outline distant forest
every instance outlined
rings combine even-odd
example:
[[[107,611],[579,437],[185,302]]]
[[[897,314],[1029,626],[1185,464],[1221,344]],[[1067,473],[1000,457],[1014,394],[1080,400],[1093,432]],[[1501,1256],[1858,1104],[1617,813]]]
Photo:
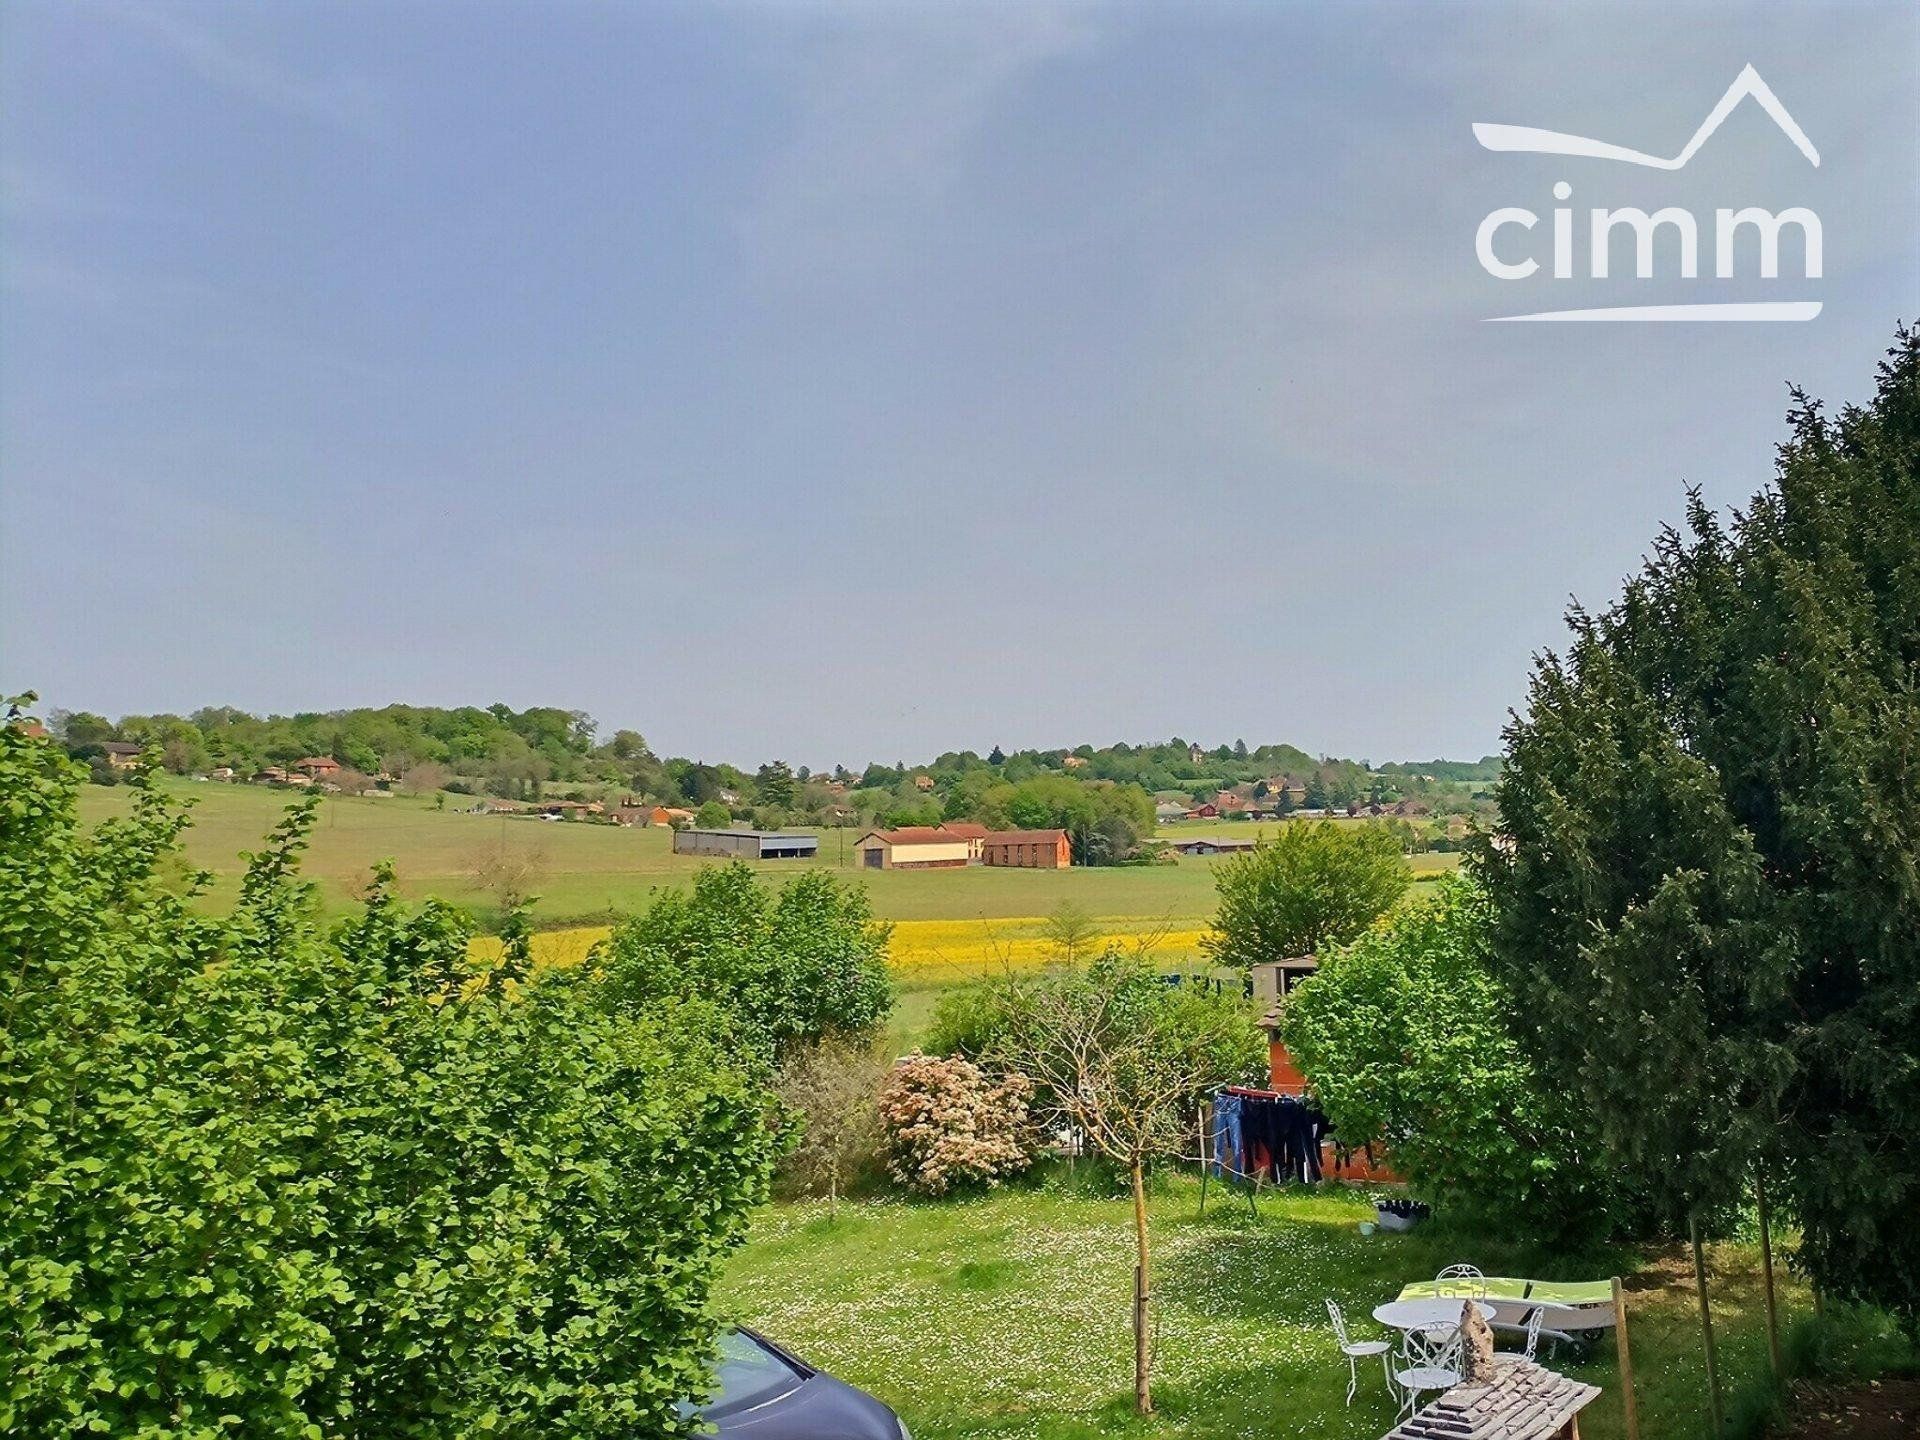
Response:
[[[519,799],[629,799],[696,809],[719,806],[732,818],[767,823],[935,823],[944,819],[978,819],[994,824],[1108,826],[1113,845],[1152,831],[1156,805],[1208,802],[1224,791],[1293,808],[1341,809],[1418,798],[1438,816],[1477,809],[1500,769],[1500,757],[1381,764],[1311,754],[1288,744],[1203,746],[1180,737],[1149,744],[943,754],[921,765],[872,763],[860,771],[816,772],[775,759],[752,769],[655,754],[640,732],[620,728],[605,736],[586,712],[553,707],[494,706],[447,708],[400,705],[261,717],[230,707],[209,707],[187,714],[127,715],[115,721],[88,712],[54,711],[49,724],[71,755],[92,762],[95,778],[110,784],[121,775],[107,760],[109,747],[139,745],[156,753],[164,769],[188,776],[231,770],[239,780],[320,755],[340,763],[342,788],[373,786]]]

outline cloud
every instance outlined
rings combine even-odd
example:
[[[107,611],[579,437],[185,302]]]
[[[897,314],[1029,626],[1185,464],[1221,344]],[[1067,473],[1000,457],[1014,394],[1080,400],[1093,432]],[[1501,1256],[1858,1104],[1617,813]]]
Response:
[[[321,77],[296,75],[260,53],[250,52],[162,5],[115,5],[110,12],[116,19],[137,27],[172,53],[205,82],[284,115],[368,139],[378,139],[386,130],[385,110],[376,91],[359,77],[344,75]]]

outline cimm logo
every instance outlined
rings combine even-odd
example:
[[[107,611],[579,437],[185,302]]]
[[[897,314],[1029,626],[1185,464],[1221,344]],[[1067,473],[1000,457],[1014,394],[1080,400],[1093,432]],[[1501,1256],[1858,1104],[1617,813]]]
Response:
[[[1692,211],[1674,205],[1658,209],[1592,207],[1584,229],[1584,265],[1580,263],[1582,228],[1576,225],[1573,207],[1552,208],[1550,252],[1543,263],[1537,228],[1542,218],[1532,210],[1514,205],[1493,210],[1479,223],[1475,252],[1485,272],[1504,281],[1524,281],[1544,271],[1551,280],[1611,280],[1615,230],[1631,231],[1635,279],[1699,279],[1703,231],[1710,230]],[[1676,156],[1663,157],[1587,137],[1524,126],[1476,123],[1471,127],[1480,145],[1489,151],[1554,155],[1606,161],[1664,171],[1683,170],[1742,100],[1753,99],[1812,167],[1820,166],[1818,150],[1754,68],[1747,65]],[[1715,208],[1710,228],[1714,279],[1735,279],[1741,251],[1755,257],[1748,269],[1765,281],[1779,280],[1782,232],[1792,226],[1798,233],[1802,280],[1821,279],[1823,237],[1820,219],[1812,210],[1794,205],[1775,213],[1757,206]],[[1785,300],[1610,306],[1487,317],[1499,321],[1569,322],[1808,321],[1820,314],[1821,301]],[[1562,178],[1551,189],[1555,200],[1570,201],[1574,187]],[[1752,231],[1752,243],[1740,243],[1746,231]]]

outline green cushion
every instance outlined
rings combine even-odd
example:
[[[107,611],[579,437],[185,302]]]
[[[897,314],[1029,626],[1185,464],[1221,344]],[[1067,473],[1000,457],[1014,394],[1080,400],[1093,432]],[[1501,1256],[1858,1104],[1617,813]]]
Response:
[[[1534,1281],[1520,1278],[1487,1276],[1483,1282],[1486,1299],[1513,1301],[1530,1299],[1571,1306],[1611,1303],[1611,1281],[1569,1282]],[[1442,1292],[1440,1282],[1426,1281],[1405,1285],[1399,1295],[1400,1299],[1436,1298]],[[1464,1294],[1471,1281],[1450,1281],[1445,1284],[1449,1294]]]

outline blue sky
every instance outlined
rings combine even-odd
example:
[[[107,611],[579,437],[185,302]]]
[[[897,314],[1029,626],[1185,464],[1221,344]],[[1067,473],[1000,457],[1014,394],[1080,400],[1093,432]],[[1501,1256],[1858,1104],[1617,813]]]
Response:
[[[1570,596],[1604,602],[1693,484],[1728,506],[1768,478],[1790,379],[1835,402],[1865,395],[1875,359],[1920,296],[1920,9],[1909,5],[1663,7],[433,4],[128,5],[13,0],[0,25],[0,682],[63,706],[121,713],[224,703],[277,711],[392,701],[577,705],[676,754],[831,765],[971,748],[1165,738],[1277,740],[1373,760],[1487,753]],[[1824,222],[1825,276],[1777,281],[1495,281],[1474,260],[1476,223],[1499,205],[1549,211],[1556,178],[1575,185],[1574,204],[1813,207]],[[1821,150],[1816,170],[1748,103],[1682,173],[1480,150],[1473,121],[1541,125],[1671,155],[1750,62]],[[1488,315],[1579,304],[1818,297],[1822,317],[1797,325],[1496,325]]]

